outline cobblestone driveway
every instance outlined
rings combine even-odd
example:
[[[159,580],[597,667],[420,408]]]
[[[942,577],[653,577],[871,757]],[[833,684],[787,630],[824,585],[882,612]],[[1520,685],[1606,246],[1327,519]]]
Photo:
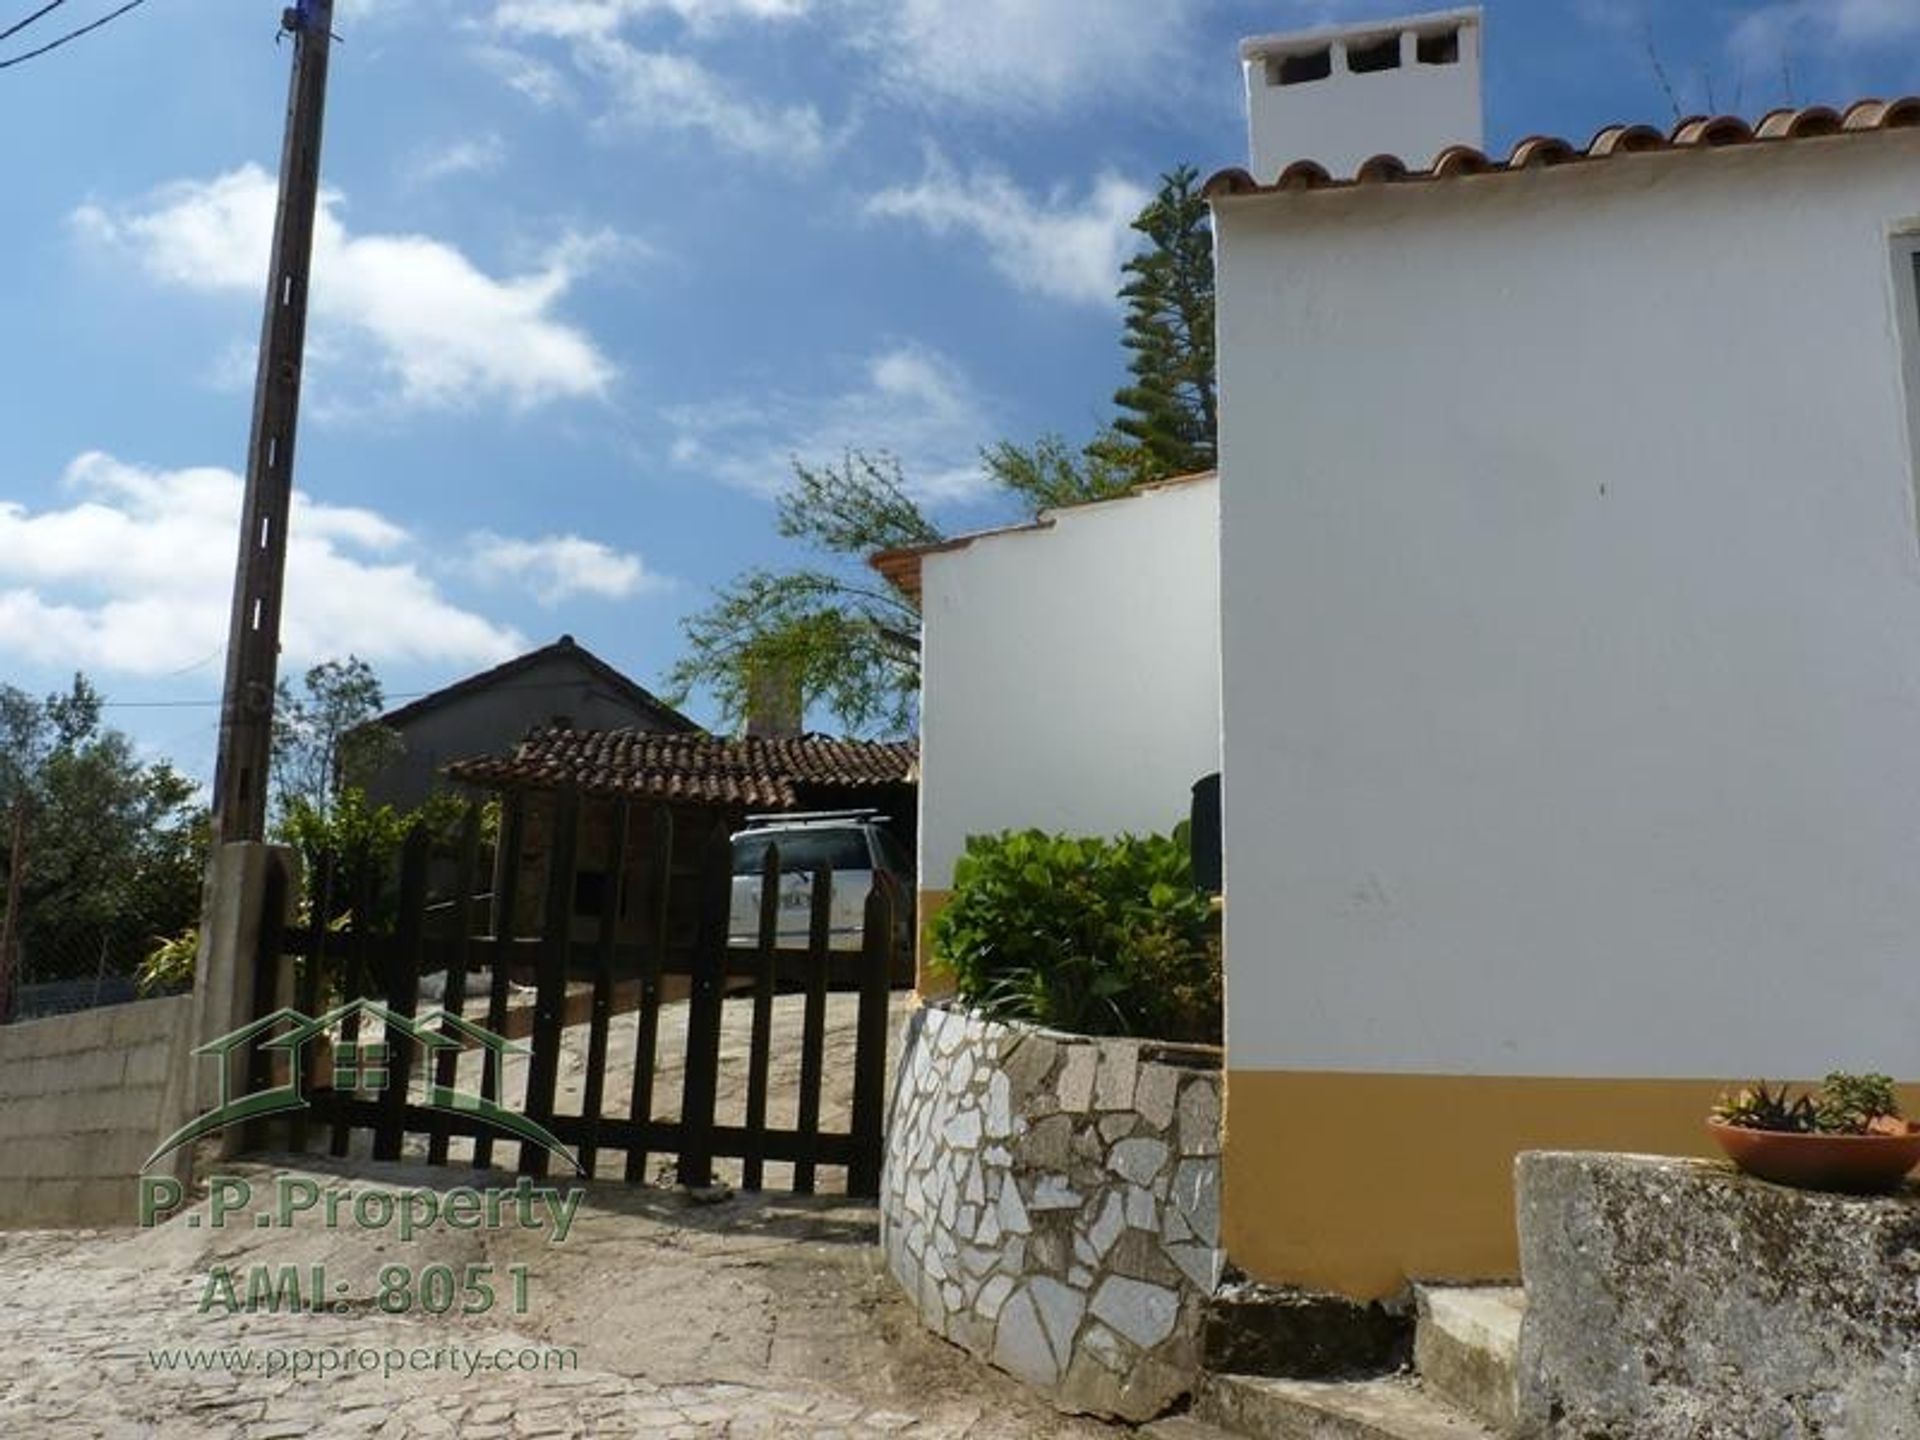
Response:
[[[0,1232],[0,1436],[300,1437],[319,1436],[908,1436],[1008,1440],[1112,1436],[1110,1428],[1061,1418],[1016,1385],[922,1332],[875,1263],[870,1210],[745,1196],[705,1208],[669,1192],[606,1187],[590,1191],[566,1246],[551,1246],[540,1232],[427,1236],[402,1247],[390,1235],[191,1229],[179,1218],[151,1232]],[[364,1306],[344,1314],[199,1314],[211,1267],[326,1263],[329,1276],[356,1273],[368,1285],[382,1263],[446,1263],[457,1271],[477,1257],[496,1266],[528,1265],[529,1313],[514,1319],[392,1316]],[[264,1374],[265,1356],[300,1354],[409,1365],[405,1373]],[[165,1369],[155,1352],[247,1353],[250,1371]],[[447,1172],[391,1171],[354,1176],[354,1186],[448,1183]],[[465,1371],[475,1355],[517,1366],[526,1352],[538,1368]],[[578,1353],[578,1369],[545,1369],[556,1346]]]

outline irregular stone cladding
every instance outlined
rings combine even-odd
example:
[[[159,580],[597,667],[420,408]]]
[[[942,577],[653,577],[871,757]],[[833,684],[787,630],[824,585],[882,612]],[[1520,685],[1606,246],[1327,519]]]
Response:
[[[1522,1260],[1528,1298],[1520,1346],[1520,1434],[1564,1440],[1920,1440],[1920,1193],[1862,1199],[1775,1187],[1709,1162],[1598,1154],[1534,1153],[1521,1156],[1516,1172]]]
[[[929,1328],[1052,1396],[1061,1408],[1140,1421],[1159,1413],[1192,1387],[1199,1373],[1204,1309],[1221,1273],[1219,1214],[1221,1079],[1216,1051],[1133,1040],[1095,1039],[1003,1024],[932,1005],[913,1015],[891,1102],[880,1226],[888,1265]]]

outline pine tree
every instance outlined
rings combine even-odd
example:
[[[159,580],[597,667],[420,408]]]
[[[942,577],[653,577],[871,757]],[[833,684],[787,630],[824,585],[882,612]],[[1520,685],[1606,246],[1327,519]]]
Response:
[[[1126,278],[1119,295],[1128,303],[1123,344],[1133,354],[1128,365],[1134,379],[1113,396],[1122,413],[1113,423],[1111,434],[1095,442],[1089,453],[1128,457],[1130,467],[1142,480],[1210,470],[1216,462],[1215,307],[1212,237],[1207,203],[1197,188],[1198,171],[1183,165],[1162,177],[1161,189],[1132,225],[1149,243],[1123,267]]]
[[[1113,396],[1120,414],[1078,452],[1059,435],[1049,435],[1026,447],[1003,441],[984,451],[984,465],[997,484],[1035,510],[1107,498],[1139,484],[1212,469],[1216,464],[1215,305],[1210,215],[1193,167],[1182,166],[1162,176],[1160,189],[1131,225],[1148,243],[1124,265],[1120,296],[1127,308],[1122,344],[1131,352],[1128,367],[1133,379]]]

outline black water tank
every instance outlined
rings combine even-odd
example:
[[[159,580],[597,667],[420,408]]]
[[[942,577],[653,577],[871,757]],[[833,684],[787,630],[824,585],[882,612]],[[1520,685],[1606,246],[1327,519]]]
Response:
[[[1221,775],[1216,771],[1193,784],[1190,814],[1190,844],[1195,883],[1198,889],[1217,894],[1223,890]]]

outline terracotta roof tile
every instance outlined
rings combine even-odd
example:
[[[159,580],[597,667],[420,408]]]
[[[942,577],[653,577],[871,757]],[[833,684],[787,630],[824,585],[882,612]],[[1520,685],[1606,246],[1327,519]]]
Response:
[[[1753,125],[1736,116],[1696,116],[1681,120],[1667,133],[1646,125],[1611,125],[1599,131],[1583,149],[1555,136],[1530,136],[1517,143],[1502,161],[1469,146],[1455,145],[1442,150],[1425,169],[1414,169],[1401,157],[1379,154],[1361,163],[1352,179],[1337,178],[1315,161],[1301,159],[1287,166],[1271,183],[1263,184],[1242,168],[1219,171],[1207,181],[1203,192],[1210,198],[1287,193],[1371,185],[1436,181],[1611,159],[1654,152],[1776,143],[1920,127],[1920,95],[1892,101],[1861,100],[1841,112],[1822,105],[1771,111]]]
[[[798,787],[855,788],[909,782],[917,776],[916,742],[872,742],[808,736],[786,739],[728,739],[702,734],[665,734],[632,730],[590,731],[548,727],[533,731],[509,756],[486,756],[457,761],[445,767],[449,779],[493,789],[555,789],[576,787],[591,795],[778,810],[798,804]]]

